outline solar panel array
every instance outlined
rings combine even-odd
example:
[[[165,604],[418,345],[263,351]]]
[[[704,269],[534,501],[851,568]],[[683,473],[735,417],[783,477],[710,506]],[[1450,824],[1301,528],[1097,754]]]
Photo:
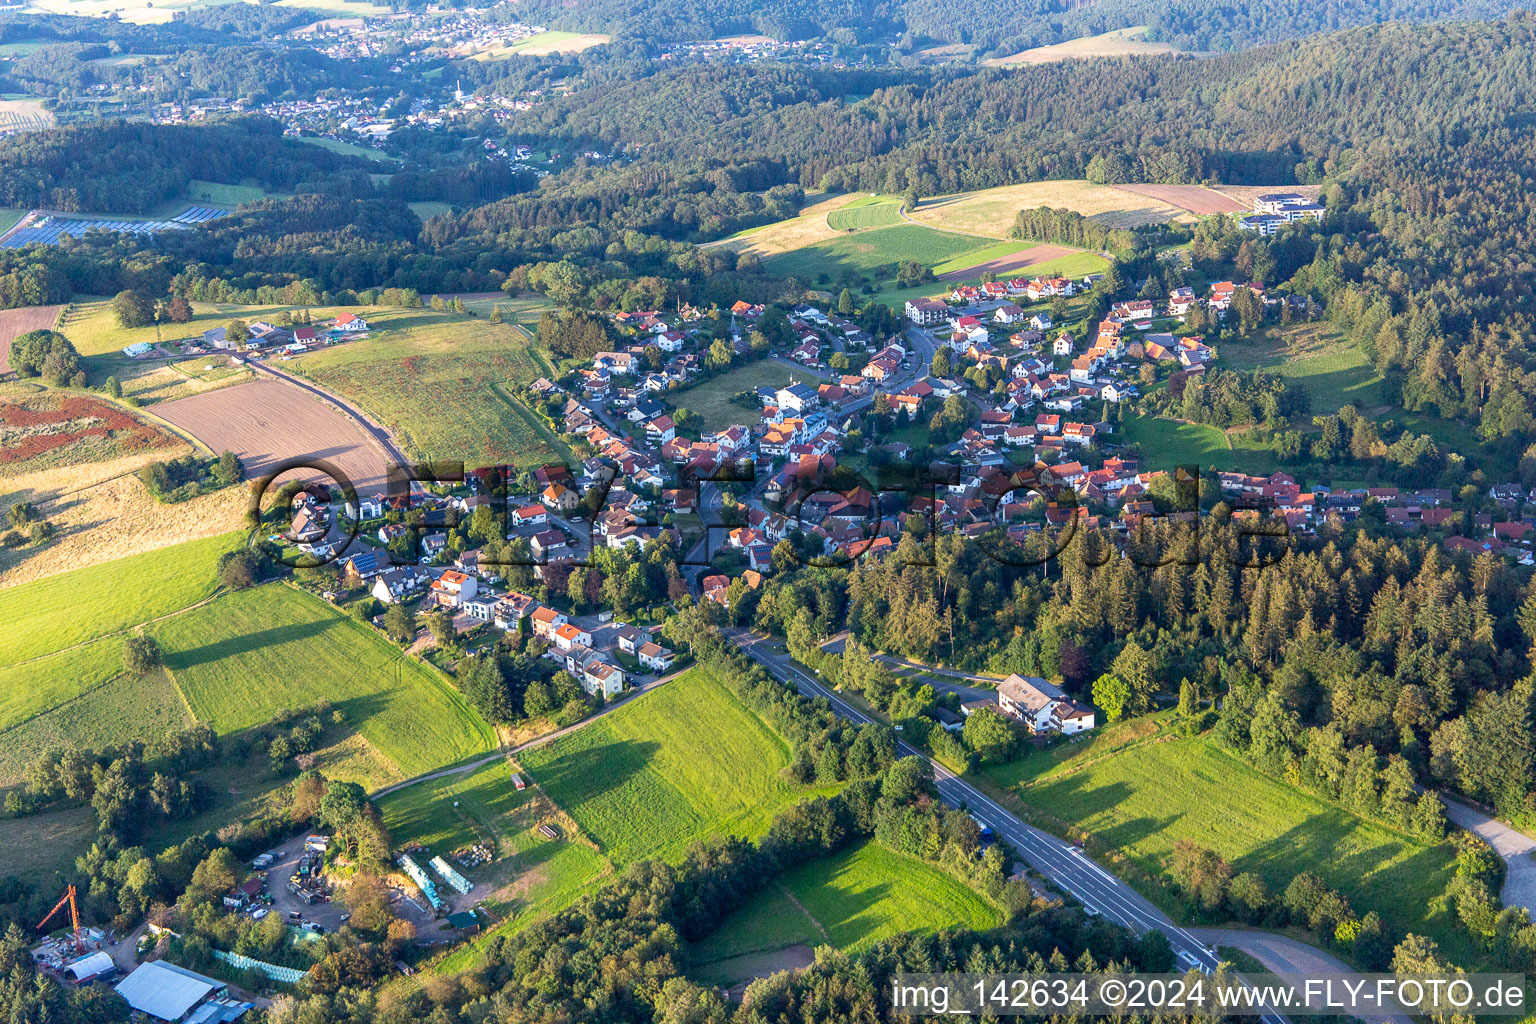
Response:
[[[140,221],[105,219],[89,219],[57,215],[41,219],[14,232],[1,243],[0,247],[19,248],[32,244],[55,244],[65,235],[80,237],[90,230],[101,230],[142,234],[150,234],[167,230],[180,230],[228,215],[228,210],[192,206],[168,221]]]

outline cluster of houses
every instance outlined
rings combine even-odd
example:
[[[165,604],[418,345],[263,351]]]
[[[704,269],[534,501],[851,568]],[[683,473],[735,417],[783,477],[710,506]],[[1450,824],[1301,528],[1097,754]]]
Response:
[[[1222,496],[1243,511],[1262,512],[1284,521],[1291,532],[1311,533],[1317,524],[1333,517],[1347,523],[1358,517],[1369,502],[1380,504],[1387,524],[1409,532],[1433,530],[1450,532],[1443,544],[1449,551],[1488,552],[1511,557],[1524,564],[1536,564],[1531,542],[1536,539],[1536,515],[1519,515],[1525,507],[1536,507],[1536,490],[1528,491],[1520,484],[1499,484],[1490,489],[1489,498],[1504,514],[1504,519],[1486,511],[1469,514],[1453,506],[1453,493],[1444,487],[1404,490],[1394,486],[1336,489],[1316,485],[1304,491],[1292,476],[1281,471],[1265,476],[1228,472],[1217,474]]]
[[[1287,224],[1304,219],[1322,219],[1326,212],[1324,207],[1308,197],[1298,193],[1288,192],[1278,192],[1258,195],[1253,202],[1253,213],[1240,217],[1239,224],[1244,230],[1253,231],[1262,236],[1273,235]]]
[[[344,312],[329,322],[318,325],[298,325],[280,326],[259,320],[247,324],[248,338],[240,343],[229,337],[225,326],[207,329],[196,341],[203,351],[232,351],[238,348],[294,354],[301,354],[312,349],[367,335],[370,328],[365,318],[354,313]]]
[[[341,582],[352,587],[367,587],[371,595],[385,604],[421,600],[424,606],[443,610],[504,632],[524,629],[523,620],[533,635],[548,644],[546,655],[578,680],[588,692],[610,698],[624,691],[627,675],[611,653],[614,648],[634,657],[643,670],[661,675],[672,668],[674,653],[654,640],[649,631],[628,625],[611,629],[612,648],[600,651],[594,644],[594,629],[525,593],[497,589],[498,575],[480,568],[476,552],[461,554],[454,568],[442,569],[391,565],[387,554],[368,550],[349,557],[340,565]]]

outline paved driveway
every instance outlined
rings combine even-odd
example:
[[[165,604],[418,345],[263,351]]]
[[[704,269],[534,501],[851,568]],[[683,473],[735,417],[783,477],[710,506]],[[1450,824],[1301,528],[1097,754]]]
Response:
[[[1448,818],[1458,826],[1484,839],[1505,862],[1507,869],[1501,897],[1505,906],[1522,906],[1536,919],[1536,840],[1529,836],[1469,805],[1442,796]]]
[[[1295,939],[1265,932],[1222,928],[1190,928],[1190,932],[1212,948],[1221,946],[1234,947],[1252,956],[1271,972],[1286,974],[1356,974],[1353,968],[1319,949]],[[1405,1013],[1360,1014],[1360,1019],[1372,1024],[1413,1024],[1412,1018]]]

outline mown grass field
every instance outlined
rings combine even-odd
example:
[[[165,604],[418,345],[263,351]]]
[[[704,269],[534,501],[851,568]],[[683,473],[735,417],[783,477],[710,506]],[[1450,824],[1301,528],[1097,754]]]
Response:
[[[0,728],[0,788],[21,781],[30,762],[50,747],[100,749],[132,739],[153,740],[172,730],[189,727],[193,721],[173,682],[160,670],[147,675],[115,678],[121,670],[118,648],[108,640],[79,650],[88,654],[62,688],[51,688],[47,681],[31,680],[43,691],[54,689],[49,708],[14,726]],[[0,668],[0,691],[10,696],[14,680],[7,677],[29,669],[36,669],[44,663],[34,663],[21,670]],[[71,667],[71,653],[57,656],[60,662],[47,667],[56,680],[64,668]],[[64,699],[71,688],[81,691],[75,699]],[[110,650],[93,651],[103,644],[110,644]],[[13,721],[8,709],[4,721]]]
[[[1166,864],[1176,842],[1185,838],[1220,853],[1238,872],[1257,872],[1278,893],[1301,871],[1313,871],[1347,897],[1358,914],[1376,909],[1393,931],[1433,935],[1457,963],[1467,943],[1451,912],[1430,908],[1455,873],[1450,845],[1423,847],[1390,830],[1358,818],[1299,789],[1269,778],[1204,738],[1143,743],[1111,755],[1091,746],[1065,759],[1047,762],[1037,758],[988,770],[992,780],[1017,795],[1026,805],[1078,826],[1122,852],[1147,874],[1166,879]]]
[[[551,435],[537,429],[531,415],[496,390],[498,384],[520,384],[554,374],[547,355],[518,321],[535,322],[545,306],[529,301],[501,302],[506,323],[492,325],[487,318],[419,310],[382,310],[367,318],[374,328],[367,339],[314,352],[283,365],[358,403],[365,412],[388,426],[412,454],[426,459],[461,460],[470,465],[487,465],[505,461],[523,468],[566,457]]]
[[[1140,443],[1144,468],[1170,470],[1179,465],[1215,466],[1219,469],[1257,473],[1270,471],[1275,461],[1272,449],[1243,446],[1243,432],[1225,433],[1217,427],[1141,415],[1117,425],[1113,441],[1117,444]]]
[[[494,762],[473,771],[423,782],[380,798],[377,802],[385,824],[397,844],[419,843],[442,855],[482,839],[497,837],[514,812],[527,804],[534,794],[529,788],[519,792],[510,781],[510,767],[504,762]]]
[[[188,196],[195,201],[220,206],[232,207],[279,195],[278,193],[270,193],[259,186],[209,182],[195,179],[188,182]]]
[[[800,249],[773,256],[765,261],[765,269],[774,274],[794,276],[811,283],[821,283],[823,276],[834,283],[849,274],[867,274],[875,268],[893,265],[902,261],[914,261],[932,268],[962,254],[981,250],[989,245],[986,240],[937,230],[921,225],[903,223],[817,242]],[[894,282],[894,268],[888,276]]]
[[[674,408],[685,408],[700,415],[705,431],[719,430],[732,424],[748,424],[756,420],[755,411],[729,401],[737,393],[767,386],[786,386],[791,378],[815,385],[821,380],[808,372],[800,372],[774,359],[762,359],[736,368],[686,389],[664,394],[665,400]]]
[[[0,590],[0,620],[8,625],[0,639],[0,665],[12,666],[183,609],[214,594],[217,584],[215,572],[219,556],[241,543],[238,535],[226,534],[77,570],[50,578]]]
[[[122,671],[121,641],[114,638],[103,639],[19,664],[0,667],[0,730],[9,729],[74,699],[115,677]]]
[[[394,158],[377,149],[335,139],[311,136],[296,136],[301,141],[347,155],[359,156],[379,162],[392,164],[396,162]],[[354,12],[328,5],[323,1],[314,8],[330,10],[346,14],[357,13],[368,14],[372,12],[360,11]],[[334,3],[345,8],[344,0],[333,0]],[[278,6],[287,5],[287,0],[279,0]],[[370,5],[350,5],[362,7]],[[299,6],[311,6],[307,3]]]
[[[807,863],[776,880],[748,905],[729,917],[716,931],[693,944],[691,952],[701,974],[710,975],[709,966],[737,956],[799,944],[814,946],[829,943],[849,952],[859,952],[878,941],[900,933],[932,933],[948,929],[986,930],[1001,923],[1000,912],[961,882],[938,869],[870,841],[823,860]]]
[[[900,210],[902,201],[899,197],[881,196],[865,196],[840,207],[827,215],[827,224],[836,231],[847,231],[892,225],[901,222]]]
[[[1242,370],[1261,368],[1287,378],[1289,382],[1304,386],[1311,395],[1313,413],[1331,413],[1348,403],[1365,410],[1382,403],[1381,378],[1362,353],[1329,324],[1323,322],[1271,327],[1250,340],[1221,343],[1219,350],[1221,366]]]
[[[577,731],[525,754],[523,764],[549,797],[569,814],[615,864],[622,865],[647,856],[676,856],[693,839],[710,834],[758,835],[780,808],[804,795],[778,775],[791,754],[785,742],[742,704],[704,668],[695,668],[671,683]]]
[[[384,759],[406,777],[486,752],[494,743],[491,729],[444,680],[338,610],[294,588],[274,583],[224,595],[203,607],[154,625],[150,630],[165,651],[165,664],[197,717],[224,735],[263,723],[282,710],[329,700]]]

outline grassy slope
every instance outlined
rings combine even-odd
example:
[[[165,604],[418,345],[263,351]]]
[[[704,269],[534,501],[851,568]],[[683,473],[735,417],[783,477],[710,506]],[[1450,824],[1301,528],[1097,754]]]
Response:
[[[1144,468],[1152,470],[1172,468],[1179,465],[1215,466],[1219,469],[1249,472],[1269,472],[1274,466],[1273,450],[1228,446],[1228,436],[1214,426],[1183,422],[1148,416],[1138,416],[1117,426],[1115,438],[1117,443],[1139,443],[1142,447]],[[1242,444],[1242,434],[1231,434],[1232,445]]]
[[[1164,876],[1165,863],[1178,839],[1190,839],[1223,855],[1237,871],[1256,871],[1278,892],[1301,870],[1314,871],[1345,895],[1359,914],[1375,908],[1395,931],[1433,935],[1457,959],[1466,941],[1449,913],[1429,909],[1451,878],[1455,867],[1449,846],[1424,848],[1385,828],[1357,818],[1302,791],[1268,777],[1204,739],[1145,743],[1105,758],[1103,748],[1083,750],[1056,763],[1038,757],[991,770],[993,780],[1015,792],[1024,803],[1079,826],[1122,851],[1151,876]]]
[[[430,459],[458,459],[477,466],[504,460],[523,467],[564,456],[493,388],[497,383],[525,383],[548,372],[548,362],[517,323],[490,324],[487,319],[420,310],[392,310],[368,318],[377,328],[366,341],[332,347],[296,359],[284,367],[358,402],[363,409],[390,427],[413,454]],[[535,303],[520,303],[503,302],[503,315],[509,319],[536,320],[541,310]]]
[[[1360,352],[1326,322],[1288,326],[1274,326],[1258,334],[1250,341],[1224,342],[1219,346],[1220,366],[1243,370],[1264,368],[1306,388],[1311,396],[1313,413],[1332,413],[1345,404],[1352,404],[1361,409],[1368,409],[1382,403],[1381,378]]]
[[[1017,211],[1042,206],[1072,210],[1105,225],[1115,227],[1164,222],[1177,219],[1192,221],[1193,216],[1169,204],[1105,185],[1096,185],[1083,180],[1051,180],[1014,185],[925,199],[909,214],[913,219],[937,228],[1003,236],[1012,228]]]
[[[280,584],[269,584],[221,597],[209,605],[157,625],[152,630],[166,652],[166,664],[198,718],[225,734],[265,722],[281,710],[327,699],[340,708],[378,752],[408,777],[491,749],[492,731],[445,681],[339,611],[299,591]]]
[[[762,831],[777,810],[803,794],[781,779],[778,771],[789,763],[789,747],[702,667],[695,670],[640,700],[546,746],[528,752],[523,761],[530,774],[617,865],[649,856],[676,855],[695,837],[726,832],[753,836]]]
[[[846,272],[865,273],[872,268],[909,260],[934,267],[961,254],[979,250],[988,246],[987,240],[937,230],[916,224],[900,224],[814,243],[804,248],[772,257],[765,261],[765,269],[774,274],[791,275],[814,282],[823,273],[835,280]]]
[[[193,720],[175,685],[161,670],[144,676],[130,676],[110,681],[120,669],[114,644],[108,657],[92,658],[78,675],[70,673],[68,687],[84,692],[76,699],[67,699],[68,693],[52,687],[52,697],[34,717],[0,732],[0,787],[21,780],[30,761],[50,747],[79,747],[98,749],[134,738],[148,741],[191,725]],[[36,667],[30,664],[21,670],[0,670],[0,692],[9,693],[11,688],[7,675]],[[57,656],[64,661],[55,670],[68,664],[68,654]],[[93,680],[109,680],[108,685],[90,685]]]
[[[215,571],[219,556],[238,545],[239,535],[223,535],[97,565],[0,591],[0,618],[8,627],[0,637],[0,664],[17,664],[182,609],[213,594],[216,586]]]
[[[878,227],[900,223],[900,198],[867,196],[836,209],[827,215],[827,224],[837,231],[845,231]]]
[[[819,945],[828,942],[846,951],[858,951],[894,934],[910,932],[929,933],[951,928],[986,929],[1000,924],[999,912],[961,882],[933,867],[869,841],[824,860],[814,861],[789,872],[691,948],[696,963],[702,964],[793,944]]]

